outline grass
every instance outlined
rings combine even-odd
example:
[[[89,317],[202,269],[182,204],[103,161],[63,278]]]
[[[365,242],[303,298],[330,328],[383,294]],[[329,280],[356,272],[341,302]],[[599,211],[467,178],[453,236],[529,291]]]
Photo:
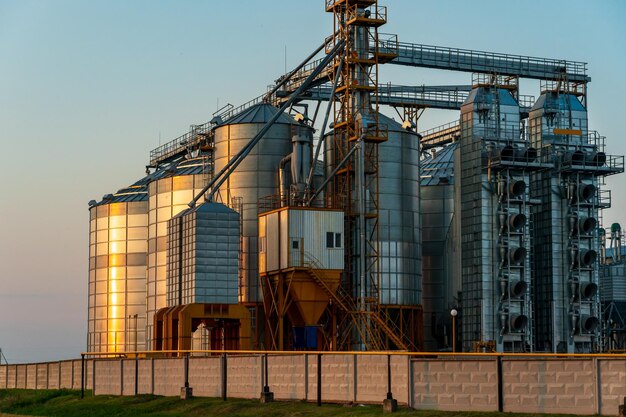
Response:
[[[225,401],[214,398],[196,398],[184,401],[174,397],[165,397],[142,395],[135,397],[93,396],[88,392],[82,401],[79,391],[65,390],[0,390],[0,415],[9,414],[55,417],[132,417],[138,416],[165,417],[198,417],[202,416],[265,417],[275,416],[280,417],[319,416],[337,417],[358,416],[365,417],[382,415],[382,405],[373,405],[349,407],[340,405],[328,404],[318,407],[314,404],[301,402],[277,402],[269,404],[261,404],[257,401],[232,399]],[[568,415],[555,415],[505,413],[421,411],[401,408],[395,415],[400,416],[431,417],[519,417],[546,416],[555,417]]]

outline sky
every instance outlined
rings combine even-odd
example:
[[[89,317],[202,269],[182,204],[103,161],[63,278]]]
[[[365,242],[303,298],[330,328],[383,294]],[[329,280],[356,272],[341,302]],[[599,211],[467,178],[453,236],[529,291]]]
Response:
[[[86,348],[88,259],[88,201],[113,192],[142,177],[150,150],[186,132],[191,124],[205,123],[220,106],[230,103],[236,106],[265,92],[272,81],[306,57],[332,32],[332,16],[324,11],[324,0],[154,1],[0,0],[0,175],[4,179],[0,196],[0,348],[10,363],[76,358]],[[626,154],[623,101],[626,96],[626,83],[622,78],[626,68],[626,2],[622,0],[529,0],[524,2],[495,0],[380,0],[380,5],[388,6],[388,23],[380,31],[398,34],[400,41],[589,62],[589,126],[607,137],[607,154]],[[385,66],[379,68],[380,81],[409,85],[470,84],[471,74]],[[613,190],[613,208],[604,212],[605,227],[616,221],[626,225],[625,176],[610,177],[607,186]],[[427,110],[420,120],[419,131],[459,118],[456,112]],[[539,95],[537,82],[523,82],[521,94]]]

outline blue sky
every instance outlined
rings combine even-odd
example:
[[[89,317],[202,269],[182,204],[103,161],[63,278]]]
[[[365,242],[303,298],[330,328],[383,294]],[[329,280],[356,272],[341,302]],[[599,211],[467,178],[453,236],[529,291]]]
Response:
[[[324,12],[323,0],[221,1],[68,1],[0,0],[0,171],[4,180],[0,202],[0,345],[10,362],[60,359],[77,356],[85,347],[88,240],[88,201],[121,188],[142,176],[151,149],[185,132],[190,124],[207,122],[215,110],[226,103],[240,104],[262,93],[286,68],[294,66],[332,31],[332,16]],[[580,0],[530,1],[390,0],[379,2],[389,8],[389,22],[381,31],[398,34],[401,41],[582,61],[588,62],[592,82],[589,87],[590,126],[607,136],[608,153],[626,154],[622,102],[626,96],[626,84],[622,78],[626,67],[626,3],[622,0],[584,1]],[[380,81],[402,84],[469,84],[472,74],[385,67],[380,68]],[[626,192],[622,192],[624,180],[620,175],[609,180],[615,207],[604,214],[605,225],[617,220],[626,224]],[[421,121],[420,130],[456,119],[456,113],[427,110]],[[524,82],[522,94],[538,95],[538,83]]]

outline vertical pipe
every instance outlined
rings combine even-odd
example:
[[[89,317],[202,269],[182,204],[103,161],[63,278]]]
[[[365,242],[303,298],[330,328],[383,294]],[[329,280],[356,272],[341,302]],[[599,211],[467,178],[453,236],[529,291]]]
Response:
[[[187,388],[189,387],[189,353],[186,353],[184,357],[184,387]]]
[[[321,386],[322,382],[322,371],[321,367],[322,361],[322,355],[318,353],[317,358],[317,405],[318,407],[322,405],[322,390]]]
[[[227,354],[223,352],[222,357],[222,398],[225,402],[227,399]]]
[[[266,351],[264,358],[264,383],[263,392],[267,394],[270,390],[269,391],[268,378],[268,354]]]
[[[500,354],[497,358],[497,372],[498,394],[498,410],[499,412],[503,412],[504,399],[503,396],[503,378],[502,361],[502,357]]]
[[[120,358],[120,396],[123,396],[124,394],[124,359],[122,358]]]
[[[81,354],[81,399],[84,399],[85,387],[84,381],[85,371],[85,354]]]
[[[137,396],[138,394],[138,378],[139,374],[138,367],[139,363],[137,354],[135,354],[135,380],[134,395]]]
[[[389,400],[393,399],[391,381],[391,355],[387,355],[387,381],[388,389],[386,398]]]

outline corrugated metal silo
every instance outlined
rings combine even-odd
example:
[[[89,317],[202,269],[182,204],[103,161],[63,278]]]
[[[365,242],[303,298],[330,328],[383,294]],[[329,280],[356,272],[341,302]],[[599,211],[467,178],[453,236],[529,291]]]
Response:
[[[261,198],[277,194],[278,190],[277,172],[281,159],[292,152],[292,143],[291,139],[297,128],[305,128],[283,113],[250,153],[230,176],[217,193],[215,200],[234,208],[236,199],[240,199],[242,206],[242,231],[241,288],[240,301],[244,303],[261,303],[258,273],[258,203]],[[230,118],[214,129],[215,157],[215,169],[218,173],[256,134],[279,109],[268,104],[262,103],[253,106]]]
[[[458,143],[453,143],[423,159],[420,164],[420,200],[422,231],[422,260],[423,288],[424,342],[426,351],[434,351],[451,347],[452,332],[450,314],[451,308],[458,307],[455,300],[461,288],[460,274],[453,274],[454,262],[461,263],[457,258],[461,254],[453,248],[459,241],[452,226],[454,214],[454,159]]]
[[[148,225],[148,202],[147,188],[148,176],[131,186],[105,196],[102,201],[90,203],[89,268],[88,335],[87,350],[91,352],[119,352],[143,349],[145,341],[146,309],[146,265]]]
[[[211,171],[210,162],[206,156],[189,159],[180,159],[160,168],[152,174],[148,189],[149,203],[148,230],[147,289],[147,339],[146,348],[151,350],[154,333],[153,324],[154,316],[158,310],[167,306],[167,279],[166,275],[167,255],[167,222],[175,215],[188,208],[188,204],[196,194],[200,192],[206,184]]]

